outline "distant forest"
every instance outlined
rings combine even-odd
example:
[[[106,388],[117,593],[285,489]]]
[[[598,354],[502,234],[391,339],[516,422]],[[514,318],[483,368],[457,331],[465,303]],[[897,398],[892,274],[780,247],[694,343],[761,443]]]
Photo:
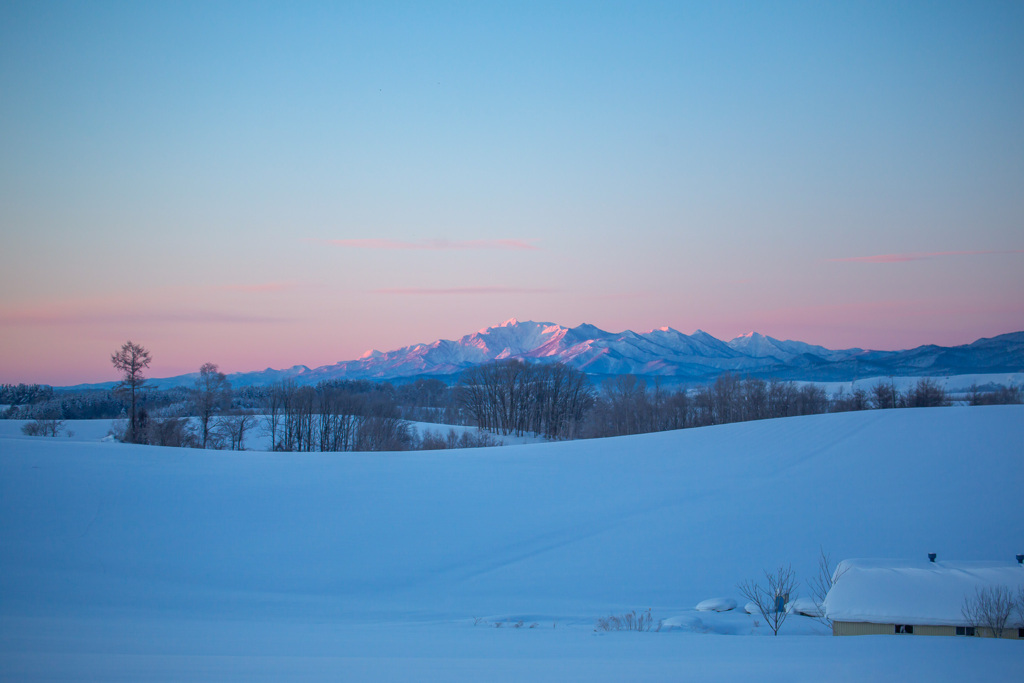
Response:
[[[59,390],[45,385],[0,385],[0,418],[32,420],[38,423],[25,432],[57,434],[62,421],[106,418],[122,421],[117,438],[137,443],[239,450],[257,429],[280,451],[381,451],[452,448],[498,444],[501,436],[539,436],[556,440],[627,435],[780,417],[860,410],[952,405],[952,400],[938,383],[925,378],[903,393],[891,382],[881,382],[868,390],[828,394],[819,386],[725,374],[707,384],[669,390],[630,375],[609,378],[595,386],[584,373],[559,363],[537,365],[509,359],[469,369],[453,387],[435,379],[420,379],[404,384],[366,381],[327,381],[306,387],[287,381],[268,386],[234,388],[214,364],[204,365],[195,386],[158,390],[139,385],[134,430],[130,426],[131,400],[123,385],[111,390]],[[975,387],[958,401],[971,405],[1022,403],[1020,387]],[[409,422],[478,426],[480,431],[421,435]]]

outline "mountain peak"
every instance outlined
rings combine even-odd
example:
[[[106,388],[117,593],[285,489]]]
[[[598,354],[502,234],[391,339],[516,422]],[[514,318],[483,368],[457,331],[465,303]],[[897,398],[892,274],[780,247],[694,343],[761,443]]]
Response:
[[[506,328],[514,328],[518,327],[522,324],[516,317],[512,317],[497,325],[485,327],[478,330],[476,334],[481,335],[486,334],[494,330],[498,330]]]

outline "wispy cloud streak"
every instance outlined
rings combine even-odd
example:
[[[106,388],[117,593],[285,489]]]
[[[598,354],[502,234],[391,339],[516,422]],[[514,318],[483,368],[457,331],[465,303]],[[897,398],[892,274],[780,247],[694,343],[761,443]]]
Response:
[[[536,288],[490,287],[461,287],[459,288],[390,288],[371,290],[373,294],[402,295],[476,295],[499,294],[521,294],[552,293],[556,291],[552,289]]]
[[[921,252],[898,254],[887,254],[868,256],[827,259],[831,262],[882,263],[898,263],[931,259],[944,257],[978,255],[1013,254],[1024,253],[1024,250],[982,250],[978,251],[955,251],[933,252]]]
[[[505,250],[536,251],[541,249],[529,240],[505,239],[491,240],[452,240],[440,239],[422,240],[413,242],[385,239],[368,238],[362,239],[309,240],[340,247],[360,249],[383,250],[429,250],[433,251],[452,250]]]
[[[290,291],[297,289],[301,286],[297,283],[285,282],[267,282],[265,283],[224,285],[216,288],[223,291],[250,293],[260,293]]]
[[[288,319],[278,317],[215,312],[163,312],[85,313],[79,312],[71,313],[40,311],[22,311],[0,314],[0,324],[11,325],[50,325],[54,326],[73,325],[140,324],[252,324],[288,322]]]

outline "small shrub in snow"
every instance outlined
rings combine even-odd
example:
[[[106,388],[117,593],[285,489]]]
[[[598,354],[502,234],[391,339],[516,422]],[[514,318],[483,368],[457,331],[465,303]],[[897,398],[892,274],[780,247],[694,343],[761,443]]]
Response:
[[[57,437],[64,429],[64,422],[58,419],[41,417],[26,423],[21,428],[23,434],[30,436],[36,436]],[[69,437],[72,434],[68,432]]]
[[[636,610],[620,615],[612,615],[598,619],[595,625],[595,630],[600,631],[626,631],[649,632],[654,628],[654,623],[650,608],[647,612],[638,614]],[[660,620],[657,626],[656,631],[660,631],[661,627]]]

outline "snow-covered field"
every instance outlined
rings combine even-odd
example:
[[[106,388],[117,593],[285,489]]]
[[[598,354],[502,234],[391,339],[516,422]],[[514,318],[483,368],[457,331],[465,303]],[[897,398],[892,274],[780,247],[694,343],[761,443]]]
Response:
[[[915,637],[831,638],[810,618],[791,616],[778,639],[746,613],[695,611],[697,603],[714,597],[741,600],[735,584],[790,562],[802,580],[811,579],[820,546],[838,559],[857,557],[919,558],[936,551],[941,559],[1009,561],[1024,548],[1024,405],[875,411],[783,419],[622,438],[456,451],[353,454],[220,452],[133,446],[99,441],[107,429],[73,423],[74,438],[24,438],[13,423],[0,425],[0,680],[683,680],[1016,680],[1024,657],[1020,641]],[[593,632],[598,617],[647,608],[667,625],[660,633]]]
[[[928,380],[939,385],[948,393],[957,398],[965,398],[975,385],[982,389],[1000,386],[1011,387],[1024,387],[1024,373],[1000,373],[998,374],[971,374],[940,376],[903,376],[889,377],[885,376],[866,378],[843,382],[799,382],[799,384],[813,384],[822,388],[829,396],[833,396],[841,390],[849,394],[858,389],[870,393],[873,388],[879,384],[892,385],[902,393],[906,393],[922,380]]]

